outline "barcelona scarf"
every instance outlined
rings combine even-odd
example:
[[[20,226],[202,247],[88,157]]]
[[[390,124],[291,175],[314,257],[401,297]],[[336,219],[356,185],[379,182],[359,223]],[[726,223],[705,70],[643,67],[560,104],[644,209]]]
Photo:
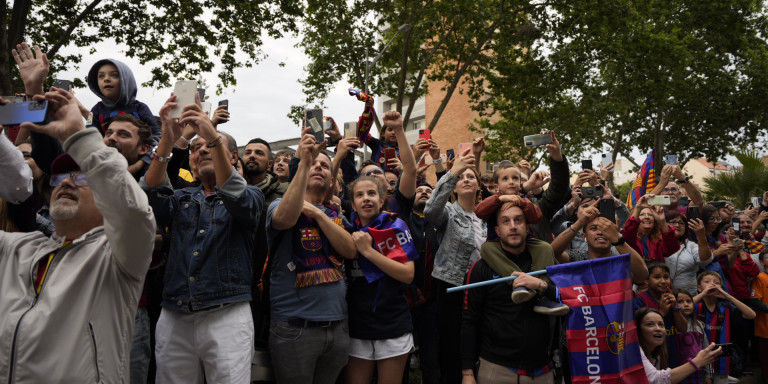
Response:
[[[419,257],[411,234],[405,222],[397,218],[396,214],[386,212],[382,212],[371,222],[359,230],[369,233],[373,239],[373,247],[386,257],[404,264],[409,261],[413,261]],[[386,275],[379,268],[365,257],[359,257],[359,263],[360,267],[368,283],[376,281]],[[355,220],[358,225],[359,228],[359,220]]]
[[[626,254],[617,256],[551,266],[546,268],[548,276],[558,286],[562,302],[571,308],[567,322],[567,339],[573,383],[648,383],[641,358],[634,318],[632,298],[632,283],[630,275],[630,256]]]
[[[656,185],[656,180],[654,158],[654,151],[652,150],[647,156],[645,160],[637,174],[636,178],[632,185],[626,204],[628,209],[632,210],[638,199],[654,188]]]
[[[695,308],[696,314],[696,318],[704,323],[709,342],[714,342],[718,344],[731,343],[731,308],[723,302],[718,299],[715,311],[711,312],[705,307],[705,303],[701,302],[696,304]],[[715,374],[726,375],[730,374],[730,357],[722,357],[713,362],[714,370]]]
[[[296,287],[300,288],[339,281],[343,278],[341,259],[337,256],[316,221],[301,213],[296,225],[292,229],[292,242],[294,249],[291,259],[292,266],[296,274]],[[340,226],[344,227],[343,220],[332,207],[323,206],[324,213]]]
[[[359,139],[364,140],[368,135],[373,124],[375,116],[374,103],[374,98],[371,96],[361,91],[350,88],[348,90],[350,96],[354,96],[359,100],[364,102],[365,106],[363,112],[360,116],[357,125],[357,133]]]

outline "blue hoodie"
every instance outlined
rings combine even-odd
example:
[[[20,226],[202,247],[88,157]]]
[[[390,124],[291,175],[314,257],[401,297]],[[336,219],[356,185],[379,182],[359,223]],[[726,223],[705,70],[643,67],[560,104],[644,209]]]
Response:
[[[90,70],[88,75],[87,82],[89,87],[102,101],[96,104],[91,110],[91,115],[88,120],[90,125],[95,127],[104,135],[103,125],[110,119],[119,114],[131,114],[135,117],[141,120],[149,126],[153,134],[153,147],[158,143],[161,134],[161,130],[154,116],[146,104],[136,100],[137,90],[136,80],[130,68],[125,64],[119,61],[111,59],[103,59],[95,63]],[[114,101],[105,97],[99,89],[98,80],[98,71],[104,64],[113,64],[117,69],[120,76],[120,95],[118,100]],[[149,155],[146,155],[141,158],[149,164],[150,159]]]

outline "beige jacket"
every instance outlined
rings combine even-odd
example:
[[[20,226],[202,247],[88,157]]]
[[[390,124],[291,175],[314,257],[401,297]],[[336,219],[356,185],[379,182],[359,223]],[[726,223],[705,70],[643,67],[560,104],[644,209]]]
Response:
[[[7,233],[0,231],[0,348],[0,381],[16,383],[121,383],[129,381],[129,366],[134,318],[154,243],[155,223],[146,195],[127,171],[127,162],[116,150],[105,146],[98,131],[87,129],[72,136],[64,144],[64,148],[85,172],[96,203],[104,218],[104,225],[93,229],[60,250],[53,259],[40,294],[36,295],[34,286],[37,262],[58,248],[65,240],[55,235],[49,239],[40,233]]]

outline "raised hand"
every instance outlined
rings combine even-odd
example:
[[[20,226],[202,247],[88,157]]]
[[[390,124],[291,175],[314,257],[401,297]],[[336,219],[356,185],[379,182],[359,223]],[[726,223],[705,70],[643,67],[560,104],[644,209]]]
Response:
[[[211,121],[214,127],[216,127],[221,123],[230,121],[230,113],[227,105],[219,105],[214,111]]]
[[[341,139],[337,145],[337,156],[346,156],[346,154],[360,147],[360,140],[355,137],[351,138],[345,138]]]
[[[533,191],[544,186],[551,180],[551,176],[549,172],[543,171],[537,171],[532,174],[529,179],[526,183],[526,191]]]
[[[302,137],[297,149],[296,154],[302,163],[305,162],[309,165],[311,165],[319,154],[320,150],[325,147],[325,143],[317,144],[311,127],[306,127],[302,132]]]
[[[597,225],[600,230],[606,238],[606,239],[612,243],[618,242],[621,235],[617,224],[608,219],[604,217],[597,217]],[[598,213],[599,216],[599,210]]]
[[[331,140],[336,141],[341,139],[342,137],[339,128],[337,124],[333,118],[329,116],[326,116],[326,119],[331,122],[331,128],[324,131],[329,137]]]
[[[44,93],[43,84],[49,73],[50,65],[47,55],[42,52],[38,45],[34,45],[34,52],[25,41],[12,50],[12,55],[18,66],[20,74],[26,90],[27,94],[40,95]]]
[[[458,177],[467,169],[474,168],[475,164],[475,156],[470,152],[472,148],[466,148],[461,152],[457,154],[453,164],[453,168],[451,169],[451,173]]]
[[[440,158],[440,146],[435,140],[431,139],[428,142],[430,146],[429,149],[429,153],[433,160],[436,160]]]
[[[419,138],[413,145],[413,150],[415,159],[416,158],[420,158],[424,152],[430,149],[430,145],[428,141],[422,138]]]
[[[396,132],[403,129],[403,121],[400,113],[396,111],[387,111],[382,120],[384,124],[391,129]]]
[[[700,219],[692,219],[688,221],[688,228],[694,232],[696,234],[697,238],[704,238],[706,235],[704,222]]]
[[[76,99],[73,94],[62,89],[55,89],[42,95],[36,95],[32,98],[36,101],[47,100],[49,104],[48,109],[48,116],[53,121],[44,125],[40,125],[28,122],[21,124],[21,128],[45,134],[59,140],[63,143],[73,134],[85,129]]]
[[[518,160],[517,166],[520,170],[520,172],[530,177],[531,173],[532,170],[531,165],[528,161],[524,160],[520,160],[519,162]]]
[[[600,211],[597,207],[600,199],[596,199],[596,200],[592,202],[586,207],[585,207],[580,211],[577,210],[577,220],[582,226],[587,224],[600,215]]]
[[[475,139],[472,144],[472,151],[476,158],[480,158],[480,156],[484,150],[486,144],[483,137],[482,137]]]
[[[546,144],[546,148],[549,152],[551,157],[554,161],[562,161],[563,157],[561,151],[561,146],[555,135],[554,131],[547,131],[551,136],[553,143],[551,144]]]
[[[170,117],[171,110],[177,106],[176,100],[177,96],[172,93],[158,113],[161,120],[161,130],[162,138],[167,138],[170,143],[174,143],[183,134],[183,127],[178,120]]]

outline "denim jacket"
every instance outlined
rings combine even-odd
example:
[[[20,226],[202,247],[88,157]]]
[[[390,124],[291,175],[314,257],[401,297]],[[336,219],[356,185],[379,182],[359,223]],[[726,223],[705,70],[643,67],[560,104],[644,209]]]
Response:
[[[255,235],[264,203],[264,195],[257,187],[247,186],[246,182],[234,169],[228,180],[212,194],[206,197],[202,185],[173,191],[167,177],[159,187],[150,189],[142,177],[141,186],[148,192],[150,205],[154,208],[157,224],[162,227],[170,227],[170,246],[166,265],[162,306],[171,309],[194,311],[221,304],[252,300],[251,287],[253,271],[252,252],[255,246]]]
[[[463,284],[465,276],[471,265],[470,258],[476,247],[474,228],[468,215],[475,213],[465,211],[457,202],[449,203],[450,197],[459,179],[449,171],[438,181],[430,198],[425,204],[424,215],[430,223],[438,228],[438,237],[440,245],[434,259],[433,277],[445,282],[455,285]],[[487,223],[483,222],[483,228]]]

